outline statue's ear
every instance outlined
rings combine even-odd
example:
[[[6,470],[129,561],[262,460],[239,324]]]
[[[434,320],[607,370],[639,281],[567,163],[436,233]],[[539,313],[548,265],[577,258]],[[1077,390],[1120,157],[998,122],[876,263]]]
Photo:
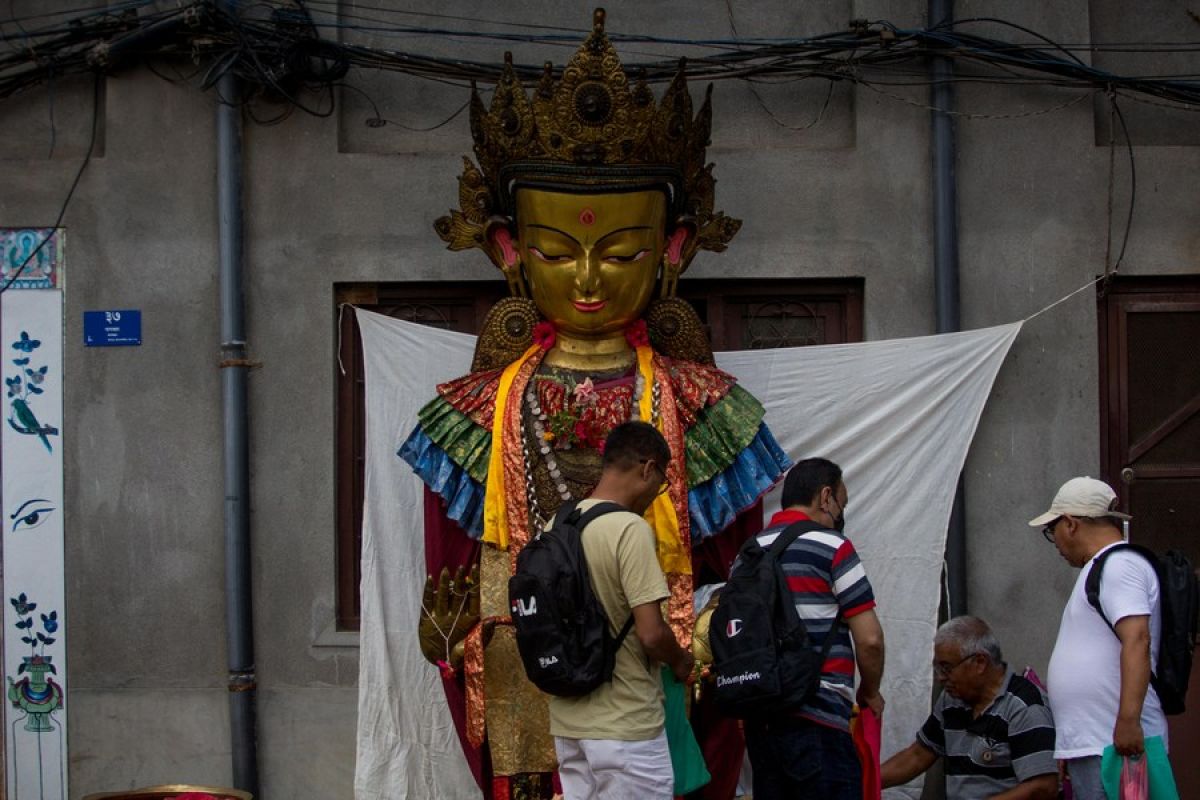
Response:
[[[680,224],[668,233],[664,250],[664,258],[668,266],[678,269],[682,259],[682,254],[687,244],[695,234],[695,228],[688,224]]]
[[[497,219],[489,223],[486,233],[486,237],[493,259],[506,272],[516,267],[519,261],[519,256],[513,231],[508,220]]]
[[[521,261],[514,230],[511,219],[504,217],[492,217],[488,222],[485,231],[486,250],[490,258],[503,272],[508,282],[512,295],[518,297],[528,296],[522,275]]]
[[[661,297],[673,297],[676,291],[678,279],[683,267],[683,259],[689,243],[693,240],[696,233],[695,226],[688,221],[681,221],[668,231],[665,243],[662,260],[663,264],[661,291]]]

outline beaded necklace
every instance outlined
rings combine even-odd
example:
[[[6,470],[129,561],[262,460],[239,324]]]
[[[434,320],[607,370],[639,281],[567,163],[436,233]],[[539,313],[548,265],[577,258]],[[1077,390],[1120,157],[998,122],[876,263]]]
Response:
[[[533,440],[536,444],[536,456],[540,456],[562,503],[570,502],[574,499],[554,453],[554,447],[546,437],[546,426],[548,415],[538,399],[535,380],[529,380],[523,399],[532,425]],[[522,414],[521,438],[523,443],[526,491],[532,519],[539,529],[549,521],[540,506],[534,481],[534,456],[529,435],[525,428],[526,415]],[[635,381],[630,410],[630,420],[640,420],[639,408],[646,389],[645,380],[640,371],[635,369]],[[644,420],[655,424],[659,415],[660,388],[657,381],[652,381],[651,393],[651,420]]]

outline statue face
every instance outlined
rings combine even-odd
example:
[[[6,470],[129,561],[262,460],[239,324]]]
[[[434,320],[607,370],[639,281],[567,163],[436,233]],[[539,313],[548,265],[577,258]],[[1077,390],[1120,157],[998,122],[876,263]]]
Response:
[[[665,243],[666,196],[655,190],[602,194],[576,194],[521,187],[516,195],[519,256],[525,267],[532,297],[540,312],[562,332],[584,338],[604,336],[622,330],[639,317],[651,298]]]

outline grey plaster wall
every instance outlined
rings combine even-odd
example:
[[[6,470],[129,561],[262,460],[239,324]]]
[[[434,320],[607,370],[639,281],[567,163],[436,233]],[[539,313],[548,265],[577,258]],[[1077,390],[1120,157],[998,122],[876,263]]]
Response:
[[[71,795],[170,781],[227,784],[231,781],[226,709],[213,94],[132,68],[104,81],[99,148],[67,213],[67,500]],[[430,134],[363,126],[368,104],[352,91],[332,119],[296,114],[276,127],[245,127],[246,299],[251,357],[263,363],[250,377],[255,620],[263,797],[327,800],[352,796],[357,663],[354,635],[334,631],[334,474],[335,282],[494,278],[482,255],[446,252],[431,223],[455,203],[460,157],[471,149],[465,116]],[[815,118],[826,97],[824,83],[760,87],[757,99],[739,84],[717,86],[714,143],[719,206],[746,223],[728,253],[697,258],[691,276],[865,277],[868,339],[931,334],[933,311],[928,90],[891,86],[886,94],[838,85],[819,124],[795,131]],[[999,378],[967,464],[970,608],[994,623],[1012,661],[1044,670],[1073,573],[1024,521],[1038,512],[1066,476],[1099,472],[1095,293],[1090,289],[1027,324]],[[963,325],[977,327],[1019,320],[1105,271],[1110,153],[1091,98],[1045,114],[1077,96],[1053,88],[960,86],[958,124]],[[62,89],[57,150],[50,159],[37,93],[0,104],[6,189],[0,196],[0,225],[50,225],[86,147],[92,85],[86,80]],[[1194,189],[1200,176],[1200,148],[1138,145],[1138,208],[1121,271],[1133,274],[1199,272],[1200,245]],[[796,36],[838,29],[852,16],[923,25],[926,3],[909,0],[828,0],[731,4],[742,36]],[[727,38],[731,19],[725,3],[668,2],[655,6],[625,0],[609,3],[610,30]],[[1088,42],[1094,20],[1121,19],[1113,3],[958,2],[958,17],[999,15],[1067,42]],[[351,74],[380,107],[380,115],[416,127],[438,122],[466,99],[465,91],[391,76]],[[511,6],[459,0],[438,5],[439,13],[585,28],[590,6],[528,1]],[[142,308],[146,343],[139,348],[85,349],[80,345],[83,309]],[[501,44],[391,39],[380,46],[442,49],[500,62]],[[1118,239],[1128,191],[1127,163],[1118,151],[1113,191]],[[540,61],[546,49],[514,47],[520,61]],[[549,48],[559,64],[572,49]],[[1024,41],[1015,31],[982,30]]]

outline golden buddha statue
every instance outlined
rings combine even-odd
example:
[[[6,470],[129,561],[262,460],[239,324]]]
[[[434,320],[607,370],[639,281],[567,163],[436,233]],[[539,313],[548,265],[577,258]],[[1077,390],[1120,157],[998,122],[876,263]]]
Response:
[[[549,63],[530,100],[508,57],[489,109],[473,92],[470,119],[478,166],[464,158],[459,207],[434,225],[451,249],[481,248],[506,275],[512,296],[492,309],[478,341],[471,373],[442,385],[399,452],[441,500],[440,519],[427,502],[426,547],[443,557],[426,560],[442,577],[427,580],[420,636],[424,655],[442,668],[452,708],[461,701],[468,759],[475,753],[484,793],[513,798],[547,796],[556,763],[544,697],[525,678],[508,615],[507,582],[520,549],[564,503],[585,498],[600,475],[600,445],[614,426],[634,417],[657,425],[672,449],[667,489],[645,514],[656,533],[659,560],[671,591],[665,614],[682,645],[689,645],[693,623],[693,545],[707,539],[732,538],[720,551],[730,557],[762,520],[738,527],[739,515],[752,517],[761,497],[790,464],[763,424],[761,405],[715,365],[702,325],[690,305],[674,296],[677,280],[699,249],[722,251],[741,223],[713,210],[714,180],[704,160],[712,121],[709,98],[694,118],[682,66],[659,104],[644,81],[632,86],[604,32],[604,11],[597,9],[593,31],[557,79]]]

